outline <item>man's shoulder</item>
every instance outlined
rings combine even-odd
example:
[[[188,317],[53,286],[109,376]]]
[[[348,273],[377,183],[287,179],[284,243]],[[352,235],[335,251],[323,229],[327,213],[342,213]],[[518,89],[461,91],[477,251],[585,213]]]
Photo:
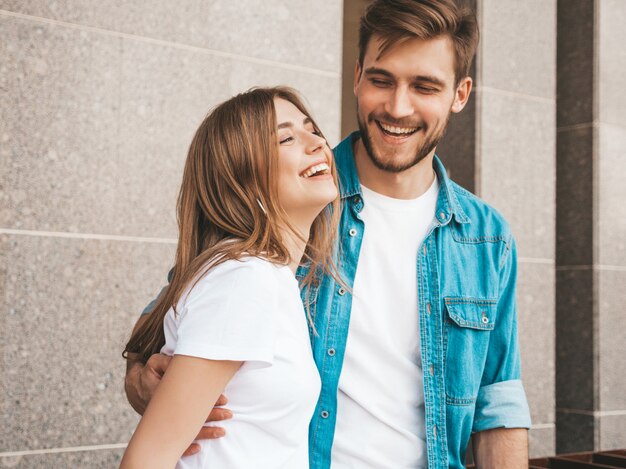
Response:
[[[494,207],[482,199],[453,181],[449,180],[449,186],[454,193],[460,207],[471,223],[463,225],[468,235],[473,235],[477,237],[489,237],[507,240],[511,237],[511,229],[509,224],[503,215]]]

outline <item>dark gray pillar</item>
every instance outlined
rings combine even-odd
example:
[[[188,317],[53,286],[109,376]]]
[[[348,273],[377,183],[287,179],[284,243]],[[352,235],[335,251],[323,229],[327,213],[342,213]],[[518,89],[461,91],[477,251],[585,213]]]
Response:
[[[626,446],[626,348],[624,305],[626,281],[626,209],[623,203],[626,193],[623,177],[626,172],[626,95],[621,84],[626,63],[623,47],[626,35],[623,25],[626,18],[626,3],[616,0],[558,0],[557,92],[557,273],[556,277],[557,331],[556,401],[557,409],[557,452],[566,452],[620,448]]]

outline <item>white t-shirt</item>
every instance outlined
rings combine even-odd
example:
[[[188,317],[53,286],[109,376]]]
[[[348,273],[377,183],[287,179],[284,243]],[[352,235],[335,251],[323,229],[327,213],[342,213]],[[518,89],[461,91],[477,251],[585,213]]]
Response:
[[[178,461],[177,469],[206,468],[263,468],[308,469],[308,428],[320,391],[320,377],[312,356],[307,321],[300,298],[297,280],[289,269],[255,257],[249,257],[239,261],[229,260],[211,269],[179,303],[176,316],[171,309],[163,320],[166,342],[161,352],[170,355],[178,354],[217,360],[245,361],[224,390],[229,400],[227,407],[233,411],[233,418],[219,423],[229,436],[214,440],[200,440],[201,452]]]
[[[333,469],[427,468],[427,458],[422,367],[420,347],[417,278],[417,253],[434,219],[439,187],[436,177],[430,188],[417,199],[403,200],[388,198],[362,186],[364,207],[360,215],[365,227],[353,289],[353,297],[346,351],[339,383],[336,430],[332,450],[331,465]]]

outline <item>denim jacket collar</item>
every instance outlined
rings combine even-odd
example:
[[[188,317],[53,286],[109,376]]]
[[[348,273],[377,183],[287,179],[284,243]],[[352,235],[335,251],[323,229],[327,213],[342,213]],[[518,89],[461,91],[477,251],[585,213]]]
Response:
[[[349,137],[344,139],[335,149],[335,154],[336,164],[339,175],[341,200],[343,200],[351,197],[355,195],[361,195],[361,186],[358,177],[354,157],[353,149],[355,141],[360,137],[360,133],[356,130]],[[435,155],[433,161],[433,166],[439,181],[440,189],[436,212],[438,222],[443,225],[448,224],[453,216],[458,223],[469,223],[471,222],[459,203],[451,181],[448,176],[445,168],[439,158]]]

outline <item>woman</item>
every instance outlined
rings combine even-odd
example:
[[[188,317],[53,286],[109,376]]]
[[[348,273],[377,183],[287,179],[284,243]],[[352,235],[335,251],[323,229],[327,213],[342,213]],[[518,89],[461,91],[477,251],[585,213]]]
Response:
[[[308,425],[318,399],[320,381],[310,347],[307,323],[294,273],[302,258],[313,264],[303,284],[310,286],[320,268],[333,275],[331,256],[339,213],[335,170],[330,149],[294,90],[279,87],[254,89],[233,98],[215,108],[198,129],[189,150],[178,201],[179,238],[173,279],[146,322],[134,333],[124,351],[147,358],[158,351],[174,356],[131,440],[122,461],[121,468],[172,468],[178,459],[177,468],[308,468]],[[229,437],[201,442],[200,453],[180,459],[223,390],[228,397],[233,419],[223,423]]]

